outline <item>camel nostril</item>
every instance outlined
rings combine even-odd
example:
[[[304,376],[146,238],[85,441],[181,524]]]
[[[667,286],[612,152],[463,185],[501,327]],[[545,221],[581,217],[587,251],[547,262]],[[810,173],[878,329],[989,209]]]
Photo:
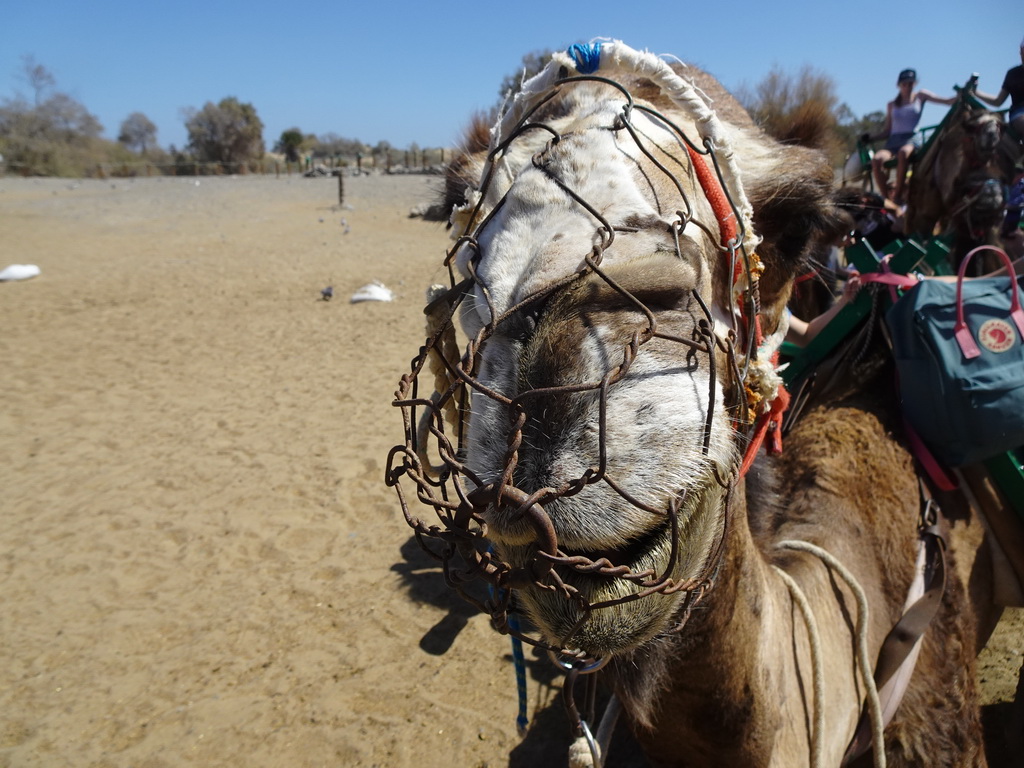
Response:
[[[528,526],[537,544],[540,551],[552,556],[557,555],[558,545],[557,537],[552,520],[538,500],[550,494],[552,489],[545,488],[530,494],[514,486],[491,483],[478,487],[467,496],[475,511],[484,511],[492,509],[497,513],[504,509],[513,510],[501,525],[510,529]],[[546,566],[544,576],[551,566]]]

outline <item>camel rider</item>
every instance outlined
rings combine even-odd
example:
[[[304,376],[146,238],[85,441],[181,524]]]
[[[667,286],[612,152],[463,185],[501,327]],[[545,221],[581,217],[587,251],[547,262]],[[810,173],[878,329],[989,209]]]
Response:
[[[1000,107],[1008,95],[1012,98],[1007,119],[1015,134],[1018,141],[1024,144],[1024,39],[1022,39],[1019,52],[1022,64],[1007,70],[1000,92],[994,96],[977,91],[975,93],[976,97],[994,107]]]
[[[882,132],[878,134],[867,134],[861,139],[866,143],[883,138],[887,139],[885,146],[875,153],[872,161],[874,176],[879,192],[899,204],[903,204],[904,190],[910,157],[921,141],[915,132],[925,103],[929,101],[950,106],[955,102],[955,97],[944,98],[924,89],[915,92],[917,77],[915,69],[905,69],[898,75],[898,93],[895,99],[887,104],[886,121]],[[895,155],[898,160],[894,190],[889,194],[887,180],[888,173],[885,164]]]

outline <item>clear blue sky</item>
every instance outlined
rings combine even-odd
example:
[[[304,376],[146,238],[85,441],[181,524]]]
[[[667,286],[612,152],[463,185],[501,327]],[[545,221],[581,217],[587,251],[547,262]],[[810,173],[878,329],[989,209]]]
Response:
[[[317,134],[331,132],[372,144],[385,139],[395,147],[452,145],[472,112],[494,104],[502,77],[516,70],[524,53],[604,37],[620,38],[633,47],[677,55],[708,70],[730,88],[755,85],[774,63],[794,73],[807,63],[834,78],[839,96],[858,116],[881,108],[895,95],[898,70],[915,66],[923,87],[945,96],[977,70],[982,90],[997,93],[1006,69],[1019,63],[1018,48],[1024,33],[1024,4],[1019,0],[926,0],[918,3],[721,1],[700,3],[593,0],[589,3],[519,0],[496,3],[353,0],[290,2],[198,0],[0,0],[0,99],[32,94],[21,76],[23,55],[31,55],[55,75],[58,90],[69,93],[101,120],[107,137],[115,138],[121,123],[131,112],[144,112],[157,126],[160,146],[187,143],[181,110],[232,96],[253,104],[263,122],[268,149],[289,126]],[[924,123],[938,121],[944,109],[930,105]]]

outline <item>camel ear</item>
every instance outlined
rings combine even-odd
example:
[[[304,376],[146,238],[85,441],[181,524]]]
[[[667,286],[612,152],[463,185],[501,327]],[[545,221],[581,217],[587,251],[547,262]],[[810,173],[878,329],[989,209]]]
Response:
[[[837,238],[848,224],[834,203],[833,173],[823,153],[802,147],[784,145],[775,156],[778,161],[765,171],[745,176],[747,192],[754,210],[754,227],[763,240],[758,252],[765,267],[760,283],[762,309],[767,316],[769,328],[775,325],[773,315],[779,315],[788,300],[793,280],[804,268],[812,245]]]

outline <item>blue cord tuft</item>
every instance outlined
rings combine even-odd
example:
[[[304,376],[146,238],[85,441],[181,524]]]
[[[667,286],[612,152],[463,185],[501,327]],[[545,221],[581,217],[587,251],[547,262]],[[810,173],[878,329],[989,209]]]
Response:
[[[588,44],[574,44],[570,46],[567,52],[573,59],[576,65],[578,72],[585,75],[594,73],[600,68],[600,56],[601,42]]]
[[[518,714],[516,722],[518,734],[521,738],[525,736],[528,728],[527,705],[527,688],[525,664],[522,641],[516,636],[512,634],[511,639],[518,698]],[[518,618],[512,613],[508,618],[509,628],[515,632],[519,632],[519,625]]]
[[[529,723],[527,712],[528,705],[527,698],[527,687],[525,661],[522,641],[513,633],[510,637],[511,641],[518,700],[518,712],[516,721],[517,731],[520,738],[525,737]],[[514,633],[518,633],[520,629],[518,618],[514,613],[509,613],[508,618],[508,627]],[[503,593],[495,589],[493,585],[488,584],[488,592],[492,598],[499,597]],[[493,545],[488,545],[488,553],[493,552]]]

